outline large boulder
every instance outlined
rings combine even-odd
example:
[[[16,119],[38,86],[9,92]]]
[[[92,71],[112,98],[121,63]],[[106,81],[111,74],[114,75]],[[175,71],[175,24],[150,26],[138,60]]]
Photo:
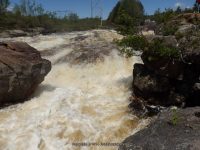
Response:
[[[0,98],[0,105],[20,102],[28,99],[28,98],[34,91],[39,84],[43,81],[45,76],[48,74],[51,69],[51,62],[47,60],[43,59],[42,59],[40,54],[37,50],[25,43],[19,42],[4,42],[0,44]]]
[[[200,107],[195,107],[193,108],[182,109],[174,110],[169,110],[165,112],[161,113],[157,119],[151,123],[148,127],[129,137],[123,142],[119,148],[119,150],[174,150],[199,150],[200,146]]]
[[[165,76],[170,78],[181,79],[184,70],[185,64],[181,61],[176,59],[172,59],[168,57],[160,56],[156,56],[149,51],[145,51],[141,56],[142,59],[145,65],[148,69],[153,71],[154,72],[159,75]]]
[[[134,75],[133,82],[133,88],[135,93],[137,93],[137,95],[142,95],[140,96],[148,98],[151,97],[153,94],[154,96],[156,95],[159,97],[163,97],[163,94],[168,93],[168,92],[170,89],[170,84],[168,79],[164,77],[161,77],[157,76],[149,71],[150,70],[146,69],[144,65],[140,64],[135,64],[134,66],[133,77]]]
[[[176,90],[175,83],[171,83],[175,81],[172,81],[168,78],[167,77],[158,75],[153,72],[149,70],[142,64],[136,64],[134,65],[133,76],[133,89],[135,97],[142,99],[144,100],[146,104],[151,105],[167,106],[174,105],[181,106],[185,102],[185,98],[181,95],[181,90],[180,92]],[[180,85],[177,83],[179,86],[176,88],[180,88]]]

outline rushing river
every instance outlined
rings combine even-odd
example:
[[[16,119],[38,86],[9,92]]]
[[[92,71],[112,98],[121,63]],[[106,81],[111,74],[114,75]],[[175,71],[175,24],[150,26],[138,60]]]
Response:
[[[72,64],[67,61],[57,61],[65,56],[81,47],[74,39],[79,39],[78,43],[95,44],[100,44],[99,41],[109,44],[116,38],[121,38],[114,31],[98,30],[92,30],[94,31],[76,32],[61,34],[54,34],[46,36],[25,37],[9,39],[5,40],[24,41],[41,51],[44,57],[50,60],[53,64],[51,72],[46,76],[45,80],[38,88],[30,100],[26,102],[6,108],[0,110],[0,150],[66,150],[81,149],[86,150],[91,149],[98,150],[117,149],[116,146],[90,146],[79,147],[71,144],[74,143],[120,143],[127,137],[145,126],[147,120],[140,120],[130,113],[128,109],[129,100],[128,99],[131,93],[132,72],[133,64],[142,61],[137,57],[133,57],[128,59],[119,55],[117,49],[112,49],[108,56],[104,56],[104,61],[97,61],[93,63],[86,63]]]

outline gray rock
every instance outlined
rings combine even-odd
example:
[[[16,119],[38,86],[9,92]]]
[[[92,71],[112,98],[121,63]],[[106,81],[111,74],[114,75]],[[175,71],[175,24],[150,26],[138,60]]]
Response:
[[[146,36],[147,40],[150,42],[154,40],[155,39],[159,39],[164,41],[165,43],[165,45],[169,45],[175,47],[177,47],[178,43],[178,41],[177,41],[175,36],[171,35],[167,36],[157,35],[153,35],[149,36]]]
[[[123,142],[119,148],[119,150],[199,150],[200,148],[200,107],[194,107],[196,108],[192,108],[173,110],[169,110],[165,112],[161,113],[161,115],[146,128],[133,135],[129,137]]]
[[[184,62],[187,63],[195,64],[200,65],[200,44],[199,40],[200,42],[200,37],[191,35],[187,35],[189,36],[183,38],[183,39],[180,40],[179,45],[180,48],[182,52],[182,57]]]
[[[21,30],[7,30],[2,32],[0,34],[1,39],[2,38],[16,37],[24,36],[27,36],[29,34]]]
[[[196,25],[190,24],[187,24],[179,26],[178,31],[177,29],[177,33],[184,34],[185,34],[191,31],[196,29],[198,27]]]
[[[60,59],[55,62],[56,63],[69,62],[71,64],[76,64],[91,63],[95,63],[99,61],[103,61],[106,55],[107,56],[114,51],[113,50],[113,49],[117,49],[117,47],[116,45],[104,42],[102,43],[94,44],[86,45],[88,44],[83,45],[79,45],[79,49],[78,47],[77,50],[71,52],[66,56],[61,57]],[[75,39],[78,40],[82,40],[80,39]]]

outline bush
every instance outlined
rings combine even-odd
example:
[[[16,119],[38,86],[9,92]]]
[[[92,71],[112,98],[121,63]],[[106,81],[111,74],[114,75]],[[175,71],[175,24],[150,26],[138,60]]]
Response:
[[[119,41],[117,41],[118,46],[122,47],[121,48],[120,51],[123,55],[124,53],[126,57],[130,57],[133,56],[135,50],[136,51],[147,51],[151,53],[149,54],[152,54],[151,60],[161,57],[179,58],[180,57],[180,53],[178,49],[178,48],[171,46],[166,45],[163,40],[159,39],[155,39],[151,42],[148,42],[146,38],[142,36],[132,35],[134,36],[128,36]]]
[[[153,42],[150,43],[148,49],[149,52],[150,50],[153,54],[154,55],[160,57],[167,57],[174,58],[178,58],[180,57],[180,53],[178,49],[176,47],[170,46],[165,45],[163,40],[159,39],[154,39]]]
[[[176,32],[175,36],[177,40],[179,40],[185,36],[183,33],[177,32]]]
[[[141,36],[134,35],[130,35],[126,37],[119,41],[117,41],[118,46],[122,47],[121,48],[121,53],[125,54],[127,57],[131,57],[133,54],[134,50],[137,51],[141,51],[145,50],[146,47],[148,47],[148,43],[145,37]]]
[[[169,21],[170,19],[176,15],[176,12],[173,11],[173,9],[165,9],[164,13],[163,11],[162,13],[160,10],[159,8],[158,11],[157,9],[152,17],[152,19],[156,21],[156,22],[160,24],[161,23],[165,23]]]
[[[175,25],[172,26],[168,25],[164,25],[163,29],[162,30],[163,35],[166,36],[170,35],[174,35],[175,33],[178,29]]]

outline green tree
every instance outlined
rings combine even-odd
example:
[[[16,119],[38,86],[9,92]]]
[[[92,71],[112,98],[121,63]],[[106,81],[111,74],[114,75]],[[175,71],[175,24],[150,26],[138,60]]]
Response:
[[[66,20],[70,21],[75,22],[79,20],[79,16],[75,13],[69,13],[68,15],[64,17]]]
[[[10,1],[8,0],[0,0],[0,14],[4,13],[5,11],[6,13],[6,10],[8,7],[10,3]]]
[[[180,14],[182,11],[181,7],[179,6],[178,6],[175,11],[176,13]]]
[[[142,3],[138,0],[120,0],[113,9],[110,14],[108,18],[108,21],[115,24],[119,26],[119,31],[123,34],[131,34],[136,30],[133,28],[139,25],[143,22],[144,16],[144,9]]]
[[[19,4],[16,4],[14,8],[14,12],[20,12],[21,15],[28,16],[36,16],[43,15],[44,13],[44,9],[41,4],[38,4],[34,1],[36,0],[21,0]]]
[[[160,9],[156,10],[153,16],[153,20],[154,20],[158,23],[165,23],[173,17],[175,17],[173,16],[177,14],[172,10],[174,9],[170,9],[169,7],[169,9],[165,9],[165,11],[163,12],[160,11]]]
[[[118,21],[118,19],[121,13],[121,11],[125,11],[122,13],[126,13],[126,15],[131,17],[135,21],[135,25],[136,24],[142,23],[141,22],[144,16],[144,8],[142,4],[139,0],[122,0],[120,1],[119,1],[111,12],[108,18],[108,21],[115,23],[119,22]]]

